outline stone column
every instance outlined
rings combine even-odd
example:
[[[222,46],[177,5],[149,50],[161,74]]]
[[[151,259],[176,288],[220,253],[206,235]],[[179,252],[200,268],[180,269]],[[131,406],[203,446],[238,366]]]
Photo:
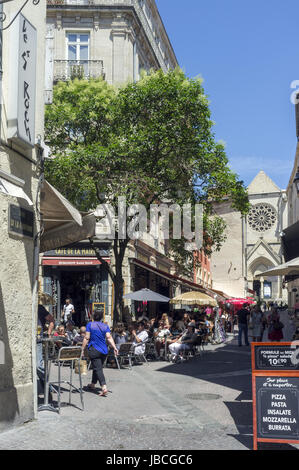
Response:
[[[260,278],[261,286],[260,295],[260,299],[263,300],[264,298],[264,278],[262,277]]]
[[[113,30],[111,33],[113,40],[113,48],[112,55],[113,53],[112,68],[113,70],[112,75],[112,79],[114,84],[119,84],[124,82],[125,78],[125,60],[124,53],[125,47],[126,31],[122,30]]]

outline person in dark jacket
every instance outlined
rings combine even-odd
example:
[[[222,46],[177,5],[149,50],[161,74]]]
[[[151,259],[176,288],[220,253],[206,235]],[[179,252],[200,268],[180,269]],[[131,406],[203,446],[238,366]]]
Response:
[[[242,345],[242,337],[244,334],[245,344],[247,346],[249,346],[248,335],[248,320],[250,313],[248,309],[247,310],[248,304],[245,303],[241,309],[237,312],[238,324],[239,333],[238,334],[238,344],[240,348]]]

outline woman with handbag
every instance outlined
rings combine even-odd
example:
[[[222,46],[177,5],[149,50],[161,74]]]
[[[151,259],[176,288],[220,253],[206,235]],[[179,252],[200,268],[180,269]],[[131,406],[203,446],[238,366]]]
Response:
[[[86,335],[83,341],[82,349],[84,350],[88,344],[88,354],[93,368],[92,383],[87,386],[89,390],[94,390],[98,380],[102,389],[100,395],[105,398],[108,394],[105,377],[103,371],[103,365],[106,359],[108,352],[106,341],[107,341],[114,351],[115,355],[118,355],[118,350],[113,339],[109,326],[102,322],[104,312],[96,310],[93,316],[93,322],[89,322],[86,327]]]
[[[278,315],[278,310],[275,308],[273,308],[272,313],[269,315],[268,320],[268,339],[272,342],[280,342],[283,337],[283,333],[282,331],[284,327],[283,323],[280,320],[279,313]]]

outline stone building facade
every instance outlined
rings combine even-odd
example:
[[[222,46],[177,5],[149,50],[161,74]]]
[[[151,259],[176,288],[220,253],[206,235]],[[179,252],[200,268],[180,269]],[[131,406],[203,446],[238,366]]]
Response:
[[[36,416],[35,344],[36,318],[37,308],[33,309],[34,301],[34,250],[39,229],[39,216],[36,204],[38,190],[40,143],[43,137],[44,109],[44,68],[45,24],[46,9],[44,1],[35,6],[30,1],[11,26],[1,33],[0,55],[2,59],[1,107],[0,180],[0,296],[0,432],[13,424],[23,423]],[[6,17],[2,25],[7,26],[16,14],[16,6],[13,2],[3,4],[3,10]]]
[[[85,78],[102,76],[109,84],[120,85],[129,81],[137,81],[140,77],[141,70],[161,69],[165,72],[178,66],[176,57],[154,0],[47,0],[46,70],[45,99],[46,103],[51,103],[53,83],[75,77]],[[155,239],[148,235],[142,240],[132,241],[126,251],[123,269],[126,293],[146,287],[171,297],[185,290],[211,284],[210,273],[206,273],[206,264],[196,278],[182,280],[176,276],[174,262],[169,258],[167,242],[161,237]],[[85,304],[84,310],[95,301],[105,304],[105,321],[111,324],[113,320],[113,301],[114,297],[113,286],[109,278],[100,277],[100,266],[91,265],[67,267],[67,259],[61,260],[65,268],[49,267],[43,268],[44,280],[44,290],[51,295],[54,287],[56,297],[60,295],[59,308],[67,291],[74,288],[66,286],[67,279],[88,279],[91,290],[86,298],[86,291],[77,302],[81,305]],[[105,234],[102,226],[98,223],[96,243],[106,245]],[[137,314],[140,306],[128,300],[127,306],[133,314]],[[114,258],[105,245],[107,257],[113,268]],[[150,314],[155,306],[149,305]],[[48,262],[43,255],[42,263]],[[90,259],[90,263],[96,263],[95,259]]]
[[[283,262],[283,255],[281,241],[284,229],[287,225],[287,192],[281,189],[261,170],[248,187],[249,200],[251,207],[247,217],[241,217],[241,214],[232,209],[229,200],[225,203],[215,207],[216,212],[223,217],[227,224],[227,239],[220,252],[212,255],[213,288],[221,290],[233,297],[243,297],[255,295],[267,301],[276,300],[282,300],[287,301],[287,293],[282,284],[281,277],[265,278],[256,278],[257,275]]]
[[[286,262],[299,257],[299,194],[295,183],[294,182],[296,177],[299,172],[299,143],[297,143],[296,152],[294,160],[294,164],[287,189],[288,203],[288,221],[287,226],[284,231],[283,244],[284,256]],[[295,304],[299,302],[299,274],[285,277],[288,292],[288,304],[290,308],[293,308]],[[299,114],[298,110],[299,108],[297,105],[297,138],[299,142]]]
[[[177,66],[177,60],[154,0],[47,0],[46,69],[46,102],[51,102],[53,82],[67,79],[73,76],[94,77],[103,76],[108,83],[118,85],[130,81],[139,79],[141,70],[160,69],[166,71]]]

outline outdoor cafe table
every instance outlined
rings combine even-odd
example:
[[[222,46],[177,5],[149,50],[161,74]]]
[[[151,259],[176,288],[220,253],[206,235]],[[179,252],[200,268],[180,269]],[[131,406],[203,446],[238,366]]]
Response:
[[[44,344],[45,348],[44,349],[44,369],[45,373],[44,380],[44,404],[38,407],[38,411],[53,411],[58,413],[59,412],[58,408],[56,408],[49,404],[48,398],[49,392],[49,370],[50,372],[49,365],[49,343],[53,344],[55,343],[62,342],[66,338],[57,336],[52,336],[54,337],[44,337],[39,340],[40,341]]]

